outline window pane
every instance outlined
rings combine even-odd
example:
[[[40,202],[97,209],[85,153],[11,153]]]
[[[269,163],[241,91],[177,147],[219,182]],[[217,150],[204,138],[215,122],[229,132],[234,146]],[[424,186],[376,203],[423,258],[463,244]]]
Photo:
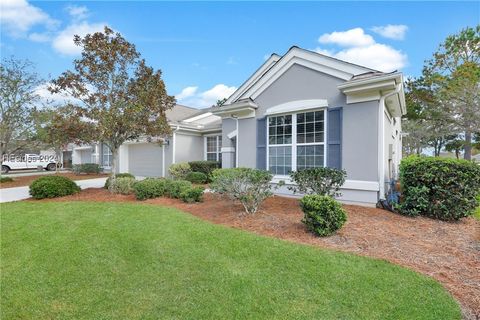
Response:
[[[314,141],[314,133],[307,133],[305,136],[305,143],[313,143]]]
[[[216,156],[217,158],[217,154],[215,153],[207,153],[207,160],[211,161],[215,161],[217,160]]]
[[[272,117],[269,118],[269,144],[292,144],[291,134],[292,130],[291,125],[292,117],[291,115],[282,116]]]
[[[324,145],[312,145],[308,146],[297,146],[297,170],[308,168],[319,167],[323,167],[324,161]]]
[[[314,122],[314,112],[308,112],[305,114],[305,118],[306,122]]]
[[[297,123],[301,123],[305,122],[305,114],[303,113],[299,113],[301,114],[297,114]]]
[[[273,174],[280,175],[284,175],[291,171],[291,147],[290,146],[286,147],[269,147],[269,169]]]

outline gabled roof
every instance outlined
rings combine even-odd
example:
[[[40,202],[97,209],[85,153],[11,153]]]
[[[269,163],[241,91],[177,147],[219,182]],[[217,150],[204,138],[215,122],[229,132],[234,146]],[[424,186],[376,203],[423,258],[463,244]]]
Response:
[[[175,122],[180,121],[186,118],[190,117],[195,114],[199,111],[198,109],[182,105],[177,104],[171,109],[166,111],[166,116],[168,121]]]

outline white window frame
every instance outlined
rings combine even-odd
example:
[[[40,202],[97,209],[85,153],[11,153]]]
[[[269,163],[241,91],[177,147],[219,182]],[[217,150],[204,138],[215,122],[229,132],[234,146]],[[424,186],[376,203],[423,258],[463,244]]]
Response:
[[[216,155],[216,160],[214,161],[220,161],[221,157],[221,151],[220,144],[222,137],[221,135],[216,134],[212,134],[210,135],[205,135],[204,138],[204,160],[207,160],[207,154],[210,153],[210,154],[215,153]],[[207,138],[211,138],[212,137],[216,137],[216,152],[208,152],[207,149]]]
[[[113,154],[111,150],[107,145],[103,144],[102,147],[102,161],[101,166],[103,166],[105,168],[110,168],[112,164],[111,163],[113,160]],[[106,155],[110,158],[109,159],[110,164],[108,165],[104,165],[105,161],[104,159]],[[109,151],[109,153],[105,154],[105,150],[108,149]]]
[[[292,171],[297,171],[297,146],[323,145],[324,149],[324,161],[323,166],[326,167],[327,165],[327,134],[328,130],[327,115],[327,110],[324,106],[323,108],[310,109],[306,110],[300,110],[297,112],[291,112],[280,114],[274,114],[267,116],[266,123],[266,136],[267,141],[266,150],[266,170],[270,171],[269,170],[269,163],[270,147],[281,147],[290,146],[292,149],[292,159],[291,163]],[[317,111],[324,111],[324,142],[320,143],[316,142],[312,143],[301,143],[297,144],[297,114],[305,113],[310,112],[314,112]],[[292,144],[275,144],[271,145],[269,141],[269,121],[270,117],[282,116],[283,115],[292,115]],[[290,176],[286,175],[274,175],[274,179],[286,179]]]

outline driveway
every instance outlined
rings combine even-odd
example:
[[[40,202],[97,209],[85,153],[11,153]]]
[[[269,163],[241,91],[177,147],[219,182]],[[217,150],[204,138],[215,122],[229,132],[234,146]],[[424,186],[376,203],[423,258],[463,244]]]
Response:
[[[24,187],[19,187],[0,189],[0,203],[17,201],[26,199],[31,197],[29,193],[29,186],[22,186]],[[97,178],[95,179],[79,180],[75,182],[79,185],[81,189],[92,188],[96,188],[103,187],[107,178]]]

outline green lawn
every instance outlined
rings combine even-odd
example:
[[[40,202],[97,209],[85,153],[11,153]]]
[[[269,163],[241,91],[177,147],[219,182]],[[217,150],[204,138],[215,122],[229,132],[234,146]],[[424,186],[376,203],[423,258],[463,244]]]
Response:
[[[409,270],[381,261],[299,245],[210,224],[178,210],[149,205],[110,203],[47,203],[22,202],[1,205],[1,319],[296,319],[461,319],[459,306],[437,282]]]

